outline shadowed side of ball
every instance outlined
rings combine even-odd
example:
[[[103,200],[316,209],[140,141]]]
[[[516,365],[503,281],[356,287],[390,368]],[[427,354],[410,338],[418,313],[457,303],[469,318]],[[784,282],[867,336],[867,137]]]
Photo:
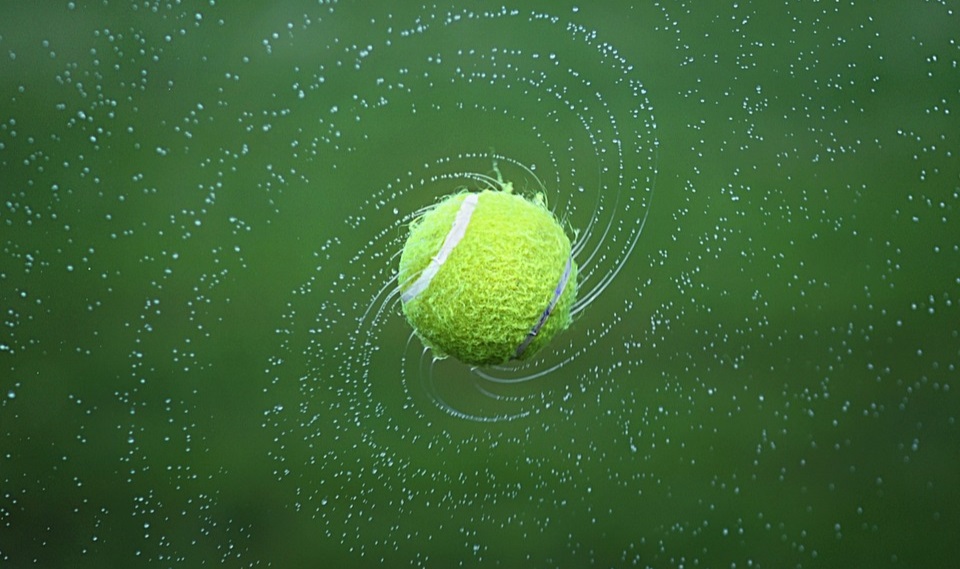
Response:
[[[576,297],[577,267],[571,256],[571,244],[562,227],[544,204],[506,191],[487,190],[477,193],[464,192],[447,197],[413,223],[401,256],[398,277],[404,314],[420,338],[438,357],[451,356],[471,365],[501,364],[512,359],[522,360],[533,355],[570,324],[570,310]]]

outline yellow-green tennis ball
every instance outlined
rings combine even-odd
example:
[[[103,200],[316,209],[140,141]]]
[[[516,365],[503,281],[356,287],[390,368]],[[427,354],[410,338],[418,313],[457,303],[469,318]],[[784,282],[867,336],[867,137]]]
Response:
[[[418,335],[437,357],[452,356],[467,364],[480,365],[500,364],[513,359],[522,360],[533,355],[571,323],[570,311],[576,297],[577,266],[572,258],[570,240],[557,220],[540,199],[533,201],[507,191],[486,190],[478,193],[468,192],[450,195],[412,223],[400,260],[398,279],[404,314]]]

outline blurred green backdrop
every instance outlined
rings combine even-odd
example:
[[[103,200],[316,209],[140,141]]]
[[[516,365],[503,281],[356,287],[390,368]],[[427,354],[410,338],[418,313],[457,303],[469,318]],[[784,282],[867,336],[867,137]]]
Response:
[[[259,6],[214,2],[5,2],[0,8],[0,293],[0,563],[3,567],[210,566],[849,567],[947,567],[960,555],[960,429],[957,424],[960,301],[958,5],[954,2],[513,3],[474,7],[366,2],[285,2]],[[488,170],[494,152],[507,163],[534,166],[562,217],[584,230],[593,215],[611,230],[585,233],[595,283],[620,271],[534,371],[559,366],[538,380],[488,396],[467,388],[459,401],[490,416],[523,412],[518,420],[482,424],[444,414],[428,397],[431,382],[491,388],[454,361],[430,365],[387,293],[409,216],[454,187],[457,173]]]

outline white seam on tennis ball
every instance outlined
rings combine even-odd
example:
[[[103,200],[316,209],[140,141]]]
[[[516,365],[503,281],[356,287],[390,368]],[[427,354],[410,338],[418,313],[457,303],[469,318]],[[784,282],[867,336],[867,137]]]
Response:
[[[409,302],[426,289],[441,267],[446,261],[449,255],[463,237],[478,201],[478,193],[468,193],[462,202],[451,227],[440,249],[414,283],[400,296],[403,303]]]
[[[514,357],[515,359],[519,359],[536,337],[543,326],[555,308],[567,285],[572,269],[572,251],[567,260],[565,267],[551,300],[538,321],[527,335],[524,340],[518,347]]]

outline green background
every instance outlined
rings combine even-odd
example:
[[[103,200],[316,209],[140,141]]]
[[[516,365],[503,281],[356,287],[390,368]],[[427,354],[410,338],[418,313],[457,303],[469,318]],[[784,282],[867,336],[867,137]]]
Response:
[[[957,388],[960,353],[960,160],[960,27],[956,2],[517,3],[476,8],[372,2],[221,3],[4,2],[0,8],[0,567],[208,566],[801,567],[947,567],[960,555],[960,435]],[[411,335],[389,290],[410,216],[462,182],[463,171],[489,172],[495,154],[520,188],[534,183],[519,165],[534,167],[559,215],[581,232],[588,288],[614,277],[542,359],[514,374],[548,373],[522,385],[499,385],[451,361],[432,363]],[[476,418],[515,417],[495,422],[458,418],[434,403],[431,392]]]

